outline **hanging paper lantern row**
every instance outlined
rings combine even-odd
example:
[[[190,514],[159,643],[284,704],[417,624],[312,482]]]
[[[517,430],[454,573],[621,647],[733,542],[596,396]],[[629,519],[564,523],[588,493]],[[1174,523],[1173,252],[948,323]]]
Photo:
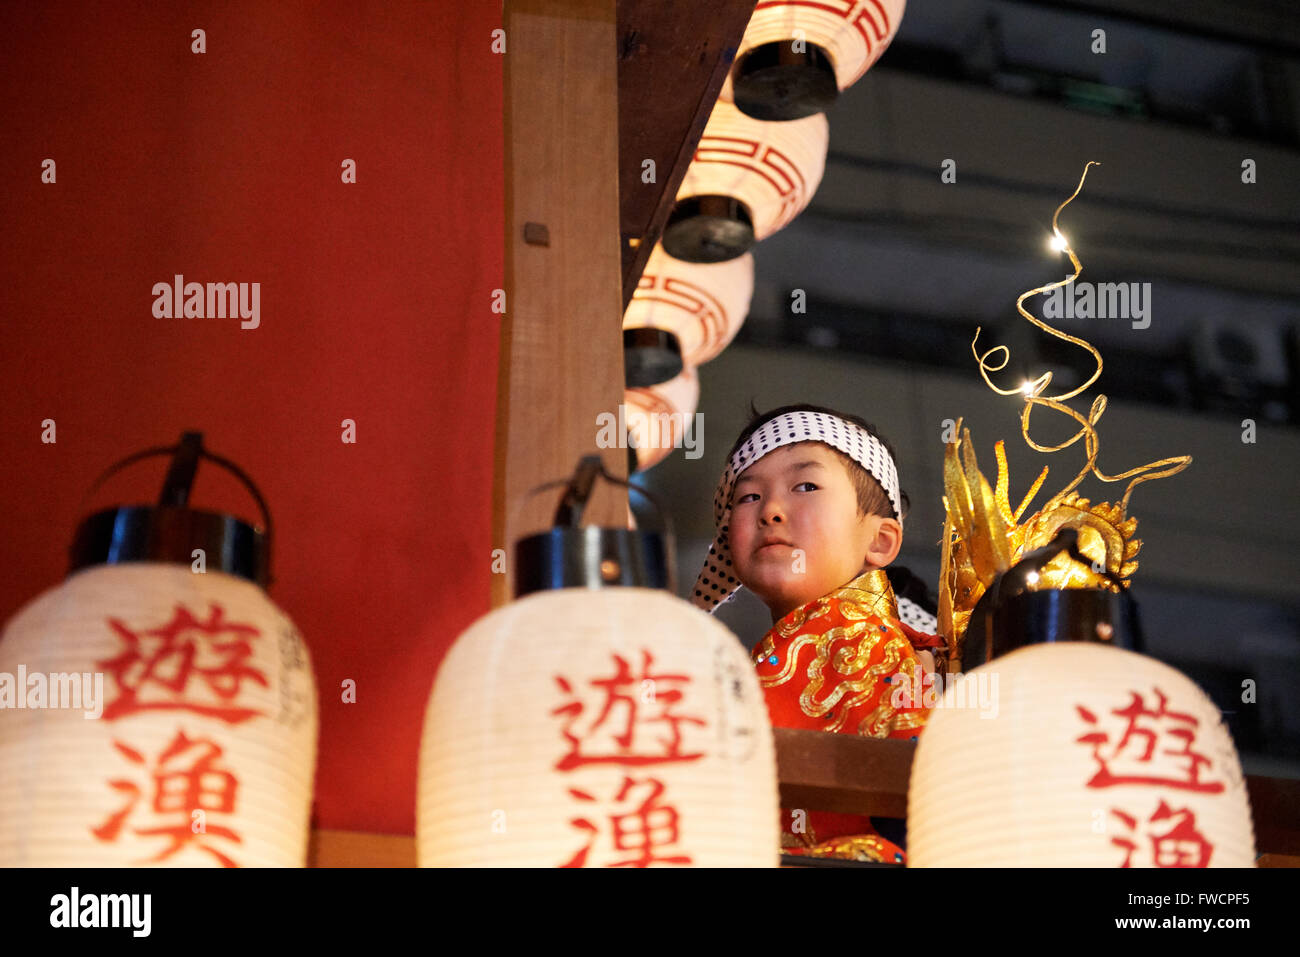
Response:
[[[421,749],[416,833],[420,866],[690,866],[713,867],[775,866],[779,859],[779,817],[774,748],[762,696],[753,668],[732,634],[722,624],[665,591],[631,587],[565,588],[528,595],[481,618],[455,642],[440,668],[426,714]]]
[[[819,114],[787,123],[767,123],[747,116],[730,103],[717,102],[681,186],[661,244],[670,255],[693,262],[718,262],[739,257],[755,243],[783,228],[808,205],[823,176],[829,137],[827,118]]]
[[[1189,678],[1152,658],[1099,644],[1068,641],[1022,648],[975,669],[944,693],[918,744],[909,790],[908,849],[910,866],[1033,867],[1252,867],[1256,856],[1251,811],[1238,756],[1217,708]]]
[[[80,708],[55,708],[50,682],[43,708],[6,706],[0,719],[0,866],[122,867],[133,866],[305,866],[317,740],[317,698],[307,649],[293,624],[255,583],[220,571],[192,572],[190,566],[151,561],[87,567],[33,600],[10,621],[0,642],[0,673],[33,675],[102,676],[102,716],[88,720],[86,699]]]
[[[669,382],[656,386],[624,390],[624,405],[629,447],[635,451],[636,471],[646,470],[664,460],[674,448],[682,448],[691,436],[699,436],[693,421],[698,407],[700,391],[698,375],[694,368],[687,366],[682,373]]]
[[[653,328],[670,332],[678,339],[684,365],[696,367],[716,357],[734,338],[748,313],[754,287],[754,261],[750,253],[724,263],[710,264],[690,263],[671,257],[656,243],[624,315],[623,329]]]
[[[829,109],[839,92],[852,85],[878,60],[898,32],[906,5],[905,0],[762,0],[756,7],[737,52],[736,64],[719,95],[760,120],[791,120]]]

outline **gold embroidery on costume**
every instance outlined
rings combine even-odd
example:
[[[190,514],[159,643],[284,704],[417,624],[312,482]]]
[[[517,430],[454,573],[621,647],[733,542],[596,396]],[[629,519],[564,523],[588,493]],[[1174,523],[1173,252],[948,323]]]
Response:
[[[892,730],[909,730],[924,726],[932,712],[927,709],[895,714],[892,723]]]
[[[885,737],[893,730],[907,730],[921,726],[925,717],[913,717],[909,708],[901,714],[892,706],[891,688],[880,686],[881,679],[895,673],[909,682],[920,667],[910,640],[891,616],[897,615],[897,603],[884,569],[872,569],[833,592],[788,614],[752,650],[755,666],[773,665],[777,671],[758,675],[763,689],[781,687],[799,676],[803,681],[796,703],[803,715],[819,720],[820,729],[829,732],[844,731],[854,710],[880,697],[871,714],[849,733]],[[821,618],[838,622],[820,633],[798,633]],[[804,666],[802,656],[810,645],[813,651]]]
[[[808,686],[801,695],[800,704],[805,713],[815,717],[825,714],[848,692],[853,692],[855,696],[843,702],[834,721],[825,730],[838,731],[843,728],[853,708],[881,692],[878,686],[879,678],[899,670],[905,651],[911,647],[905,636],[889,637],[883,649],[883,657],[879,663],[864,670],[860,678],[855,680],[845,679],[839,682],[829,705],[823,704],[820,711],[812,710],[812,696],[816,689]],[[862,643],[872,642],[872,651],[886,635],[882,632],[877,632],[877,639],[865,638]],[[889,695],[884,695],[883,704],[887,707]]]
[[[900,714],[892,703],[893,696],[892,688],[882,693],[876,708],[864,719],[860,722],[856,730],[859,735],[875,737],[887,737],[892,730],[906,730],[922,725],[928,715],[928,711],[906,711]],[[911,683],[916,680],[914,676],[920,665],[916,657],[904,659],[899,666],[898,671],[902,681]],[[906,638],[901,637],[895,640],[906,642]]]
[[[882,838],[872,835],[852,835],[834,838],[810,847],[804,856],[822,858],[855,860],[860,862],[895,863]]]
[[[827,613],[831,607],[830,596],[826,596],[810,604],[802,606],[778,622],[775,628],[779,635],[786,637],[799,631],[809,619],[814,619]]]
[[[841,617],[866,626],[866,620],[873,615],[898,617],[898,604],[883,568],[872,568],[835,591],[799,607],[777,623],[774,628],[776,635],[786,639],[795,634],[811,620],[816,620],[836,609],[832,602],[838,602]],[[763,688],[775,688],[788,682],[794,673],[804,645],[815,645],[818,651],[814,658],[815,668],[810,666],[809,679],[823,683],[819,673],[826,662],[821,651],[839,637],[847,637],[841,627],[838,635],[802,635],[788,645],[778,674],[758,676]],[[754,664],[761,663],[776,653],[776,640],[769,631],[753,649]]]
[[[766,676],[760,675],[760,685],[765,688],[783,685],[790,680],[797,665],[800,652],[804,646],[817,643],[822,636],[811,635],[800,637],[786,647],[784,659],[781,664],[781,671],[774,675]],[[774,645],[769,654],[775,651]]]
[[[873,569],[864,573],[830,595],[844,602],[849,602],[866,609],[868,614],[883,617],[898,618],[897,603],[886,573],[884,569]]]
[[[856,673],[867,665],[876,646],[876,641],[860,641],[856,647],[850,646],[842,647],[836,651],[834,664],[839,674],[848,675]],[[873,619],[867,628],[869,637],[879,638],[887,635],[891,639],[901,639],[907,643],[907,639],[895,628],[889,628],[879,619]]]
[[[805,648],[812,646],[813,654],[802,675],[807,681],[799,697],[800,708],[808,717],[821,718],[836,714],[823,728],[831,733],[843,729],[852,710],[878,692],[878,679],[901,669],[909,676],[917,663],[905,655],[911,644],[896,625],[884,623],[886,618],[897,618],[897,603],[884,569],[872,569],[833,592],[788,614],[772,631],[786,641],[776,674],[759,675],[762,688],[780,687],[794,678]],[[776,655],[777,640],[770,631],[753,650],[754,663],[758,666]],[[835,613],[847,623],[816,634],[797,634],[810,622]],[[824,699],[818,697],[829,682],[831,690]]]

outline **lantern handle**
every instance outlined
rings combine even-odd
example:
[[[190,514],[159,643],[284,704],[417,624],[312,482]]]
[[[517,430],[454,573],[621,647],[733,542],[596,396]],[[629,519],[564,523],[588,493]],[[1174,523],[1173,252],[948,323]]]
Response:
[[[973,656],[962,655],[980,665],[994,658],[994,619],[1005,602],[1027,594],[1028,575],[1037,573],[1059,554],[1066,553],[1079,564],[1091,566],[1091,562],[1078,548],[1079,533],[1076,528],[1060,527],[1049,543],[1022,556],[1017,563],[994,579],[976,605],[962,642],[964,647],[970,647],[967,643],[973,640],[975,649],[984,651]],[[1124,584],[1122,577],[1106,568],[1097,572],[1115,586],[1119,594],[1126,626],[1136,650],[1145,646],[1138,607],[1130,588]],[[981,627],[973,627],[976,621],[982,622]]]
[[[124,468],[145,458],[161,455],[174,455],[159,496],[159,506],[186,507],[199,459],[205,459],[228,470],[238,478],[251,494],[259,508],[264,522],[264,534],[269,554],[272,537],[272,519],[266,502],[256,485],[248,475],[234,463],[203,448],[201,432],[186,431],[176,445],[145,449],[129,455],[108,467],[92,484],[82,497],[78,513],[84,511],[85,502],[111,477]]]
[[[995,581],[991,600],[995,606],[1024,592],[1027,585],[1027,576],[1031,573],[1038,572],[1051,560],[1062,552],[1066,552],[1071,559],[1083,565],[1092,567],[1092,563],[1078,548],[1079,533],[1076,528],[1062,527],[1049,543],[1023,556],[1019,562]],[[1136,602],[1121,576],[1104,567],[1097,572],[1115,586],[1124,604],[1128,620],[1128,626],[1140,646],[1143,640],[1141,625]]]
[[[183,433],[168,470],[159,498],[159,506],[186,507],[200,457],[202,453],[202,432],[187,431]]]
[[[554,525],[576,527],[581,526],[581,520],[597,477],[605,473],[600,458],[594,455],[586,455],[581,458],[573,475],[570,479],[556,511]]]
[[[1090,568],[1093,564],[1078,548],[1078,529],[1063,526],[1048,544],[1037,549],[1022,557],[1019,562],[1003,576],[998,599],[1013,597],[1025,589],[1027,575],[1039,572],[1050,561],[1063,551],[1073,560]],[[1120,576],[1103,567],[1098,572],[1119,590],[1121,594],[1128,595],[1128,590]]]
[[[675,541],[675,532],[670,513],[658,498],[644,487],[612,475],[605,469],[599,455],[586,455],[581,457],[573,474],[568,478],[555,480],[537,485],[524,494],[513,510],[512,525],[517,522],[519,513],[530,498],[539,493],[565,485],[566,491],[557,507],[553,525],[575,527],[579,526],[596,479],[602,477],[609,482],[637,492],[650,503],[660,520],[661,526],[670,548]]]

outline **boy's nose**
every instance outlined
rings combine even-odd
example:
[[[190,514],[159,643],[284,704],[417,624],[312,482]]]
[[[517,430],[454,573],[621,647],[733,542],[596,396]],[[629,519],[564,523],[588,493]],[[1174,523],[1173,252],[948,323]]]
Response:
[[[783,522],[783,510],[777,505],[768,503],[760,513],[760,523],[765,525],[772,523],[779,523]]]

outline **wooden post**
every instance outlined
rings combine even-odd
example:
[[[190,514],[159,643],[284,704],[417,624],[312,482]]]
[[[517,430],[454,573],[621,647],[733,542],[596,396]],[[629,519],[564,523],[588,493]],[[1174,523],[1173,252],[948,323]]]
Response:
[[[600,453],[609,474],[627,478],[626,448],[597,449],[598,415],[618,412],[624,390],[621,332],[622,310],[618,180],[618,86],[615,0],[506,0],[505,11],[504,101],[506,225],[506,306],[500,352],[494,494],[494,547],[505,548],[507,575],[494,575],[493,606],[499,606],[513,597],[514,542],[522,535],[548,527],[560,494],[559,490],[521,504],[533,486],[570,475],[582,454]],[[586,513],[586,524],[627,526],[627,491],[600,481]]]

